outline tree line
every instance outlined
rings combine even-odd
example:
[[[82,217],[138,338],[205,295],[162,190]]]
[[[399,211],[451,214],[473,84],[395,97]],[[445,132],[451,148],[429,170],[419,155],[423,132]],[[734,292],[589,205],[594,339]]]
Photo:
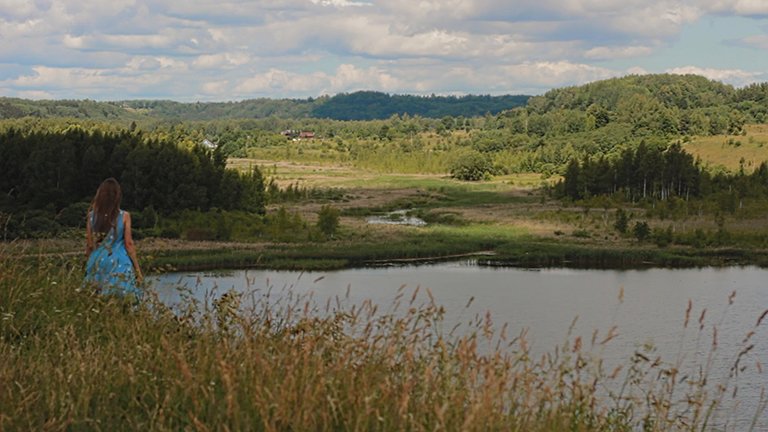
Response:
[[[172,141],[145,137],[142,133],[121,129],[89,128],[76,124],[54,128],[19,128],[12,126],[0,131],[0,211],[13,214],[38,209],[60,213],[72,204],[89,202],[101,181],[108,177],[116,177],[123,188],[123,208],[138,210],[150,207],[160,214],[167,215],[187,209],[207,210],[213,208],[264,213],[264,180],[258,168],[244,174],[227,168],[225,155],[197,146],[185,148]]]
[[[574,200],[579,200],[597,196],[611,196],[631,202],[638,202],[646,200],[664,201],[674,198],[685,200],[718,196],[721,202],[721,209],[733,213],[745,197],[762,198],[768,197],[768,164],[764,162],[748,175],[743,167],[736,173],[712,173],[702,168],[701,162],[683,150],[678,141],[667,147],[642,143],[638,147],[626,149],[616,158],[586,156],[580,160],[575,158],[568,163],[563,178],[556,187],[556,191],[559,196]]]
[[[494,115],[506,110],[524,106],[530,97],[523,95],[504,95],[500,96],[480,95],[450,96],[439,96],[391,95],[386,93],[371,91],[359,91],[359,92],[339,94],[316,106],[312,111],[312,117],[342,120],[365,120],[386,119],[396,115],[406,115],[430,118],[441,118],[447,116],[455,117],[459,116],[472,117],[481,116],[489,113]]]
[[[99,102],[91,100],[50,100],[36,101],[13,98],[0,98],[0,119],[17,118],[28,116],[45,118],[58,117],[116,121],[167,120],[198,121],[229,119],[258,119],[271,117],[289,119],[316,118],[338,120],[364,120],[385,119],[395,115],[406,115],[439,118],[447,115],[471,117],[488,113],[497,114],[502,111],[525,105],[529,97],[524,95],[512,95],[492,96],[488,95],[438,96],[393,95],[374,91],[360,91],[316,98],[298,99],[252,99],[234,102],[206,102],[184,103],[167,100],[136,100]]]

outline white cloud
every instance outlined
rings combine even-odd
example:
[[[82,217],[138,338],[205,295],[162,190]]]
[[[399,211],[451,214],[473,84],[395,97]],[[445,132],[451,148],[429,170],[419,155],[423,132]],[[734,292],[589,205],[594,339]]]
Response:
[[[0,17],[10,18],[10,20],[24,20],[39,13],[39,9],[37,7],[35,2],[27,0],[0,0]]]
[[[73,49],[82,49],[85,45],[85,40],[83,37],[73,36],[69,34],[65,34],[63,39],[63,43],[65,47]]]
[[[714,19],[724,15],[768,15],[768,0],[515,0],[237,0],[201,0],[190,2],[171,0],[0,0],[0,62],[3,90],[10,94],[109,98],[148,95],[184,100],[189,98],[240,99],[253,96],[298,97],[365,89],[403,93],[444,94],[541,92],[553,86],[571,85],[648,69],[643,62],[659,48],[672,46],[684,27],[708,14]],[[735,82],[746,82],[761,77],[743,70],[768,68],[754,65],[734,65],[732,70],[708,69],[708,64],[695,64],[701,73]],[[735,42],[743,46],[768,50],[768,36],[758,34]],[[600,67],[614,61],[623,65],[622,70]]]
[[[764,0],[702,0],[703,7],[712,12],[723,13],[731,13],[744,16],[764,15],[768,15],[768,3]]]
[[[531,83],[539,87],[551,87],[582,84],[597,80],[611,78],[622,74],[621,72],[605,68],[597,67],[585,64],[580,64],[563,61],[556,62],[547,62],[525,63],[514,65],[505,66],[502,69],[514,77],[517,82]]]
[[[245,98],[275,91],[285,94],[312,94],[316,95],[329,94],[367,89],[376,89],[384,91],[394,91],[401,87],[402,83],[388,72],[376,67],[360,68],[350,64],[342,64],[336,70],[334,74],[315,72],[303,74],[273,68],[265,72],[252,75],[235,86],[234,90],[241,98]]]
[[[157,59],[153,57],[148,57],[143,56],[139,57],[134,57],[129,60],[126,65],[129,70],[138,71],[152,71],[161,68],[161,62]]]
[[[283,70],[271,69],[269,71],[251,76],[240,83],[234,90],[240,94],[255,94],[269,92],[275,90],[279,90],[285,87],[289,82],[298,77],[298,75]]]
[[[366,6],[368,3],[357,2],[346,0],[310,0],[312,3],[323,6],[344,7],[355,7]]]
[[[16,92],[15,96],[20,98],[37,100],[54,99],[55,95],[51,92],[40,90],[24,90]]]
[[[44,88],[59,87],[70,85],[77,87],[86,87],[101,86],[113,82],[110,71],[101,69],[71,68],[56,68],[41,66],[33,68],[35,74],[22,76],[16,79],[14,83],[19,86],[25,88]]]
[[[228,69],[248,64],[250,60],[250,56],[244,52],[235,52],[231,53],[207,54],[198,56],[192,63],[194,67],[204,69],[215,69],[219,68],[224,69]]]
[[[207,95],[213,96],[215,98],[227,92],[229,87],[229,82],[225,80],[221,81],[217,81],[207,82],[203,84],[202,88],[202,92]]]
[[[609,59],[630,58],[646,56],[652,54],[653,48],[646,46],[618,46],[614,47],[598,46],[590,49],[585,52],[585,57],[589,59],[600,60]]]
[[[135,95],[137,89],[147,89],[157,87],[171,89],[179,84],[175,81],[184,71],[184,66],[175,60],[166,58],[157,58],[158,68],[152,73],[147,73],[143,70],[126,67],[118,69],[80,68],[63,68],[40,66],[34,67],[32,73],[10,80],[5,80],[2,84],[15,88],[17,94],[34,94],[43,92],[47,95],[54,95],[59,98],[88,97],[100,99],[108,98],[115,99],[114,95]]]
[[[700,18],[702,13],[699,8],[692,6],[687,6],[678,2],[647,2],[647,6],[620,13],[617,9],[614,13],[619,12],[610,22],[611,28],[615,31],[631,35],[642,36],[653,39],[672,37],[678,34],[684,25],[694,22]]]
[[[649,71],[641,67],[633,66],[635,67],[631,67],[625,72],[630,75],[645,75],[650,73]]]
[[[391,74],[382,69],[374,67],[366,68],[359,68],[351,64],[343,64],[338,67],[335,76],[331,77],[328,92],[334,92],[360,90],[374,88],[386,91],[393,91],[402,86],[401,82]]]
[[[30,19],[22,21],[6,21],[0,18],[0,36],[5,40],[12,40],[16,38],[32,36],[36,35],[40,32],[43,22],[41,19]]]
[[[700,75],[712,80],[716,80],[737,86],[742,86],[753,83],[758,81],[763,74],[758,72],[751,72],[738,69],[725,69],[703,68],[695,66],[686,66],[669,69],[667,71],[668,73],[685,75],[688,74]]]

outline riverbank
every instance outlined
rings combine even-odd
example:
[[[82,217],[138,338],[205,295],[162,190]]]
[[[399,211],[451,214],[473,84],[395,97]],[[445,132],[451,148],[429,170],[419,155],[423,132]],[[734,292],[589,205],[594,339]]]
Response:
[[[475,260],[481,266],[534,268],[538,267],[588,268],[611,269],[632,269],[656,267],[681,268],[712,266],[768,266],[768,252],[728,248],[708,250],[697,250],[689,248],[672,248],[661,250],[652,247],[623,249],[614,247],[601,247],[556,243],[538,240],[525,240],[514,244],[497,245],[495,249],[482,248],[470,251],[471,244],[461,248],[436,250],[429,247],[412,247],[405,252],[401,247],[406,244],[392,244],[384,250],[378,245],[325,244],[321,246],[313,245],[288,245],[274,246],[258,250],[244,249],[180,250],[158,251],[148,266],[155,271],[172,270],[200,270],[254,268],[285,270],[328,270],[357,267],[415,264],[467,259]],[[377,250],[361,254],[360,249],[372,248]]]
[[[386,240],[380,238],[299,243],[206,242],[160,239],[145,239],[137,243],[141,262],[146,271],[153,272],[254,268],[282,270],[323,270],[392,265],[407,265],[456,260],[472,260],[481,266],[530,268],[545,267],[613,269],[632,269],[658,267],[675,268],[738,266],[768,267],[768,250],[736,247],[698,248],[683,246],[660,247],[649,244],[610,244],[531,236],[523,232],[499,232],[489,227],[475,229],[402,229],[390,230],[390,238]],[[8,243],[2,247],[10,253],[32,259],[56,259],[62,262],[76,263],[83,259],[80,242],[75,240],[40,240]]]
[[[701,202],[660,203],[643,206],[602,200],[574,203],[552,199],[546,192],[547,182],[533,174],[500,176],[485,182],[461,182],[439,175],[375,174],[347,169],[341,174],[328,175],[330,167],[282,163],[269,171],[278,184],[337,191],[333,198],[309,198],[270,204],[267,217],[278,214],[289,215],[299,228],[281,230],[273,229],[258,216],[238,215],[240,219],[253,218],[253,232],[239,232],[228,241],[192,241],[203,227],[192,226],[191,231],[164,229],[174,225],[173,215],[164,219],[153,233],[171,232],[175,238],[146,237],[137,241],[140,258],[146,270],[154,271],[257,267],[261,268],[313,270],[424,262],[470,257],[487,266],[608,268],[687,267],[741,265],[768,266],[768,221],[764,212],[747,205],[731,214],[709,214]],[[79,230],[67,233],[67,238],[18,241],[3,244],[15,253],[31,257],[52,254],[65,259],[82,260],[84,233]],[[330,236],[311,234],[322,206],[331,206],[340,212],[338,229]],[[396,219],[391,226],[385,223],[393,213],[400,217],[415,218],[426,223],[411,227]],[[240,164],[258,164],[266,161],[240,160]],[[622,212],[626,220],[623,229],[617,222]]]

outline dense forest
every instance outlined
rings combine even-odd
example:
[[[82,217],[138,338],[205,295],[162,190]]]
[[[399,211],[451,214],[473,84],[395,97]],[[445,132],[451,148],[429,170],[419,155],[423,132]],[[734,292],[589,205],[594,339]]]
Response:
[[[55,117],[68,117],[86,119],[123,121],[124,122],[147,120],[180,120],[184,121],[234,119],[258,119],[271,117],[296,119],[305,118],[315,118],[339,120],[364,120],[385,119],[395,115],[405,115],[438,118],[445,116],[461,116],[470,117],[483,115],[487,113],[496,114],[502,111],[525,105],[529,96],[506,96],[470,95],[458,97],[448,96],[436,96],[392,95],[380,92],[362,91],[318,98],[298,99],[253,99],[236,102],[207,102],[185,103],[163,100],[143,100],[100,102],[90,100],[34,101],[10,98],[0,98],[0,119],[19,118],[27,116],[50,118]]]
[[[701,163],[681,149],[680,144],[676,142],[666,148],[662,146],[649,146],[644,143],[633,149],[625,149],[619,158],[609,159],[604,157],[594,158],[586,157],[581,160],[572,159],[567,166],[563,178],[557,189],[560,195],[573,200],[578,200],[598,196],[610,196],[621,201],[638,202],[643,200],[660,201],[675,199],[687,199],[719,195],[721,210],[733,213],[745,198],[753,198],[764,199],[768,197],[768,162],[762,162],[750,173],[746,173],[743,168],[735,173],[711,173],[701,167]]]
[[[312,117],[342,120],[364,120],[385,119],[395,115],[406,115],[430,118],[441,118],[447,116],[456,116],[472,117],[481,116],[488,113],[495,114],[517,107],[524,106],[528,100],[528,96],[517,95],[491,96],[487,95],[481,96],[470,95],[458,97],[450,96],[436,96],[422,97],[410,95],[389,95],[377,92],[365,91],[348,94],[340,94],[315,107],[312,112]]]
[[[4,213],[13,217],[2,218],[4,237],[23,236],[36,231],[49,232],[52,225],[81,226],[90,200],[101,181],[109,177],[119,178],[123,192],[123,207],[130,210],[147,211],[154,215],[168,215],[191,209],[206,211],[213,208],[244,211],[257,214],[264,214],[264,180],[258,168],[244,174],[227,168],[223,155],[198,146],[188,149],[178,146],[175,142],[144,137],[141,133],[124,130],[112,131],[99,128],[88,129],[80,125],[71,125],[61,128],[20,129],[11,127],[0,130],[0,146],[3,156],[0,160],[0,216]]]

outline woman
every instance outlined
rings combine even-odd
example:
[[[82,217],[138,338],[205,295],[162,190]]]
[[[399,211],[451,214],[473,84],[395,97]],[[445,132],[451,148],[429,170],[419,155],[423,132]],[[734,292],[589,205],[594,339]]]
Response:
[[[102,182],[97,191],[88,213],[86,225],[86,254],[88,258],[86,269],[85,282],[95,287],[97,291],[104,294],[131,295],[141,299],[142,293],[137,285],[141,283],[143,276],[139,266],[134,243],[132,238],[130,213],[119,209],[122,195],[119,183],[113,178],[108,178]]]

